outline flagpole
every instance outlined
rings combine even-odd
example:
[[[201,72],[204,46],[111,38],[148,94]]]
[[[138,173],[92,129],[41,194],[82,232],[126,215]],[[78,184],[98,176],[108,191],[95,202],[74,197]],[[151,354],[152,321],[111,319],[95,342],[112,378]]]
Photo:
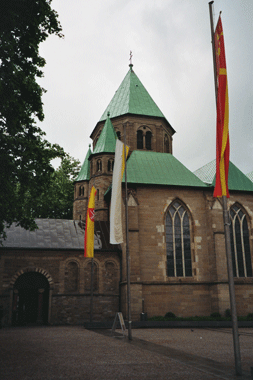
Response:
[[[132,330],[131,311],[131,302],[130,281],[130,263],[129,246],[128,225],[128,209],[127,188],[127,169],[126,160],[127,156],[126,151],[126,124],[124,124],[124,151],[125,171],[125,210],[126,230],[126,257],[127,277],[127,293],[128,313],[128,339],[132,341]]]
[[[223,195],[222,198],[223,212],[224,226],[225,246],[226,248],[227,266],[229,289],[230,302],[232,321],[234,352],[236,375],[242,375],[241,359],[238,329],[237,314],[236,308],[235,291],[233,272],[232,261],[231,247],[230,230],[230,220],[227,202],[227,196]],[[214,30],[213,18],[212,5],[214,1],[209,2],[210,22],[211,27],[212,47],[213,54],[214,76],[215,89],[216,101],[216,109],[217,107],[218,85],[217,78],[216,57],[214,35],[215,35]]]
[[[93,319],[93,283],[94,267],[94,260],[92,256],[91,265],[91,287],[90,304],[90,323],[92,323]]]

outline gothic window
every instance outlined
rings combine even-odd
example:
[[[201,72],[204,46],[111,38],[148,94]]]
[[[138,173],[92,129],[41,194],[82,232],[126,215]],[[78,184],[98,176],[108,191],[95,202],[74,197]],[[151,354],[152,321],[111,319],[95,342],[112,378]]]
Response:
[[[118,131],[116,133],[119,140],[121,140],[121,133],[122,132]]]
[[[64,280],[65,288],[65,292],[76,292],[78,289],[78,265],[77,263],[73,261],[74,262],[70,261],[72,262],[68,262],[65,268],[65,282]]]
[[[99,200],[99,189],[97,189],[97,200]]]
[[[137,149],[143,149],[143,132],[140,130],[138,130],[137,133]]]
[[[102,171],[102,163],[101,159],[98,159],[97,162],[97,171]]]
[[[166,217],[166,240],[167,262],[167,276],[172,277],[185,277],[192,276],[191,250],[190,229],[190,222],[188,213],[184,206],[178,201],[174,201],[170,206],[167,212]]]
[[[89,262],[85,268],[85,290],[89,292],[90,290],[91,292],[91,262]],[[98,268],[96,263],[94,261],[93,274],[93,288],[94,292],[98,291]]]
[[[233,269],[234,277],[252,277],[252,268],[249,237],[249,232],[247,220],[246,215],[238,204],[234,204],[230,209],[230,218],[231,222],[230,227],[231,247],[232,255]]]
[[[113,159],[109,159],[108,162],[108,172],[112,172],[113,170],[114,164],[114,160]]]
[[[147,150],[151,150],[151,145],[152,133],[149,131],[147,131],[145,137],[145,146]]]
[[[165,153],[170,153],[170,146],[169,139],[167,134],[165,134],[164,141],[164,149]]]

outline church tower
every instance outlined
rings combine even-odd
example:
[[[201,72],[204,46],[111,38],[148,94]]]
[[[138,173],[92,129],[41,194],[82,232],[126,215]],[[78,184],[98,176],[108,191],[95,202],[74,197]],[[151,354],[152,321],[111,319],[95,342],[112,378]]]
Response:
[[[74,192],[73,215],[73,219],[76,220],[84,220],[86,219],[86,215],[89,193],[90,168],[90,165],[89,158],[92,152],[91,151],[90,146],[89,144],[89,149],[87,153],[83,164],[77,178],[76,179],[74,187]]]
[[[133,65],[129,64],[130,68],[124,79],[115,94],[90,136],[93,141],[93,146],[95,147],[107,116],[107,113],[110,112],[110,118],[119,139],[123,141],[123,133],[124,125],[126,125],[126,141],[130,148],[130,153],[135,150],[140,150],[167,153],[172,153],[172,137],[175,131],[151,97],[133,70]]]
[[[96,213],[96,220],[105,221],[109,221],[109,216],[108,203],[104,200],[104,195],[111,184],[114,161],[115,147],[117,138],[124,141],[124,126],[126,126],[126,143],[130,148],[129,157],[133,151],[139,150],[149,152],[172,153],[172,145],[174,130],[159,108],[149,94],[133,70],[133,65],[129,64],[130,68],[115,94],[89,137],[93,140],[93,152],[89,149],[85,159],[84,163],[75,183],[75,190],[73,218],[85,220],[89,193],[93,184],[97,190],[95,209]]]

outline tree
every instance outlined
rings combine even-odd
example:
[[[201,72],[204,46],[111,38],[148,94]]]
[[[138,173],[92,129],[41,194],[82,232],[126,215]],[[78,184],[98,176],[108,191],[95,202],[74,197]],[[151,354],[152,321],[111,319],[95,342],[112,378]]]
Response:
[[[44,139],[44,133],[36,124],[37,120],[42,121],[44,117],[42,99],[42,95],[45,90],[38,85],[36,79],[43,76],[42,69],[46,62],[39,54],[39,44],[52,34],[63,37],[61,33],[62,28],[58,20],[58,15],[51,7],[51,0],[9,0],[1,3],[0,22],[0,163],[0,237],[4,235],[4,225],[9,225],[14,222],[27,229],[34,229],[36,225],[29,205],[24,201],[28,190],[32,194],[34,201],[39,198],[41,191],[47,187],[51,180],[51,176],[54,171],[50,161],[56,157],[63,157],[64,153],[62,148],[57,145],[52,145]]]
[[[34,218],[49,218],[72,219],[73,213],[73,196],[74,182],[81,168],[80,162],[67,154],[62,158],[60,167],[51,174],[50,182],[46,188],[44,188],[39,197],[35,201],[30,191],[27,191],[25,201],[30,208]]]

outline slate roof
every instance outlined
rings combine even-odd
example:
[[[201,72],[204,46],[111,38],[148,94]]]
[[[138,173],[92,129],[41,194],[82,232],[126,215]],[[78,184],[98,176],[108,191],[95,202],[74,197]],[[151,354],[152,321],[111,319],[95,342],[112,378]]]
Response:
[[[163,114],[149,94],[133,70],[130,64],[130,68],[111,101],[101,117],[100,121],[106,120],[107,114],[109,110],[111,118],[127,114],[142,115],[146,116],[159,117],[164,119],[168,122]]]
[[[38,228],[34,231],[28,231],[21,227],[14,224],[5,229],[7,236],[6,240],[3,240],[3,245],[0,249],[10,248],[15,249],[25,248],[28,249],[42,249],[49,250],[53,249],[62,250],[84,250],[84,238],[85,224],[83,221],[75,220],[51,219],[35,219]],[[95,222],[94,243],[94,248],[100,250],[118,250],[121,246],[109,244],[109,222]]]
[[[89,158],[92,153],[91,149],[89,144],[89,149],[87,153],[84,161],[80,171],[76,180],[77,181],[89,180],[90,178],[90,167]]]
[[[203,182],[174,157],[173,155],[166,153],[139,151],[133,151],[133,152],[127,162],[127,179],[128,183],[144,184],[167,185],[173,186],[200,187],[204,188],[208,186]]]
[[[117,135],[111,121],[108,114],[107,114],[107,118],[101,133],[94,149],[93,154],[102,153],[114,153],[115,151]]]
[[[230,161],[229,169],[228,184],[229,190],[242,191],[253,191],[253,182],[239,169]],[[215,186],[216,166],[216,160],[214,160],[199,169],[193,173],[200,178],[204,182],[214,187]]]

